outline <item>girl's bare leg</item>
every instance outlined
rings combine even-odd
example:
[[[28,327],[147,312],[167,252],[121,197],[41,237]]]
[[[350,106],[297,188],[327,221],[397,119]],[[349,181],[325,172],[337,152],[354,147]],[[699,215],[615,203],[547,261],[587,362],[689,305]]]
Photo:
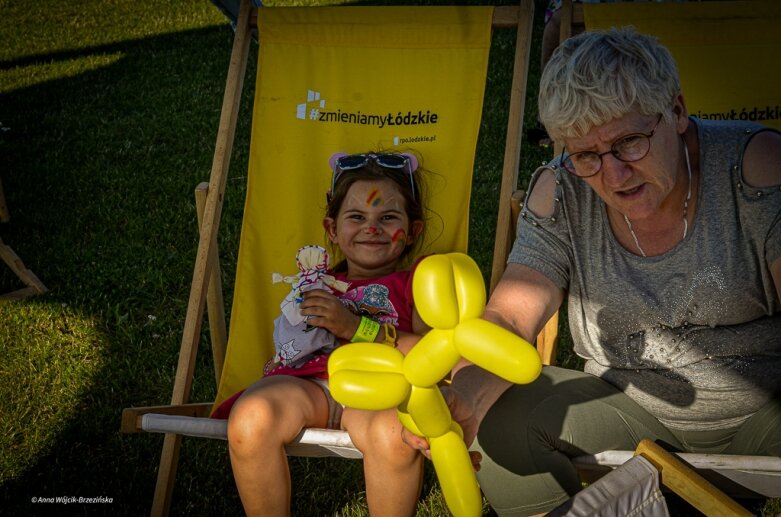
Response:
[[[234,477],[245,512],[250,516],[287,516],[290,512],[291,480],[284,446],[295,438],[304,427],[326,427],[328,415],[328,403],[322,388],[308,380],[286,376],[274,376],[259,380],[245,391],[232,408],[228,422],[228,440],[230,456]]]
[[[348,431],[355,446],[364,454],[364,471],[368,506],[371,517],[402,516],[414,516],[422,485],[424,458],[418,451],[406,445],[401,438],[402,426],[398,419],[395,409],[383,411],[364,411],[346,408],[342,417],[342,426]]]

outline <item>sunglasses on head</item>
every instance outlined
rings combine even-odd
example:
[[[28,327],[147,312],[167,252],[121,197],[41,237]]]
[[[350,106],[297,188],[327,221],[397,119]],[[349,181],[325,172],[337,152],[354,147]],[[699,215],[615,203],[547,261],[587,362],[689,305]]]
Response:
[[[413,172],[417,169],[418,165],[416,157],[411,154],[397,154],[393,153],[371,154],[357,154],[349,155],[342,153],[336,153],[330,158],[329,162],[333,171],[331,188],[330,193],[334,193],[335,185],[342,172],[352,170],[356,170],[365,167],[371,161],[384,168],[389,169],[405,169],[408,175],[413,199],[416,199],[416,190],[413,176]]]

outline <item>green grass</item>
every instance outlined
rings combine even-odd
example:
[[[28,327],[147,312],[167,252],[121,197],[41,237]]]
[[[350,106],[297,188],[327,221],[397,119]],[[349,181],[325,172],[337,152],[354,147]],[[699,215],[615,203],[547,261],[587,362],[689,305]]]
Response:
[[[50,289],[50,293],[0,307],[0,515],[33,515],[54,513],[140,515],[149,512],[162,436],[119,434],[121,408],[166,403],[170,398],[197,243],[193,188],[208,179],[233,34],[225,18],[207,0],[123,0],[41,1],[0,0],[0,172],[12,220],[0,226],[2,237]],[[504,128],[509,76],[507,65],[514,41],[512,31],[499,31],[492,52],[486,110],[478,150],[476,186],[473,195],[470,251],[485,273],[490,268],[500,162],[504,149]],[[185,439],[174,496],[174,515],[241,514],[224,441]],[[293,459],[294,515],[366,516],[360,461]],[[244,196],[249,117],[241,118],[226,194],[220,237],[224,278],[232,279]],[[212,400],[215,390],[206,325],[202,337],[192,400]],[[421,517],[447,513],[430,466],[419,508]],[[103,505],[33,505],[31,497],[110,497],[114,503]],[[520,186],[549,152],[524,144]],[[8,269],[0,264],[0,293],[22,286]],[[558,360],[568,366],[577,363],[566,338]],[[526,103],[526,125],[533,125],[536,103],[531,90]],[[242,100],[242,113],[249,113],[253,91],[248,80]],[[533,50],[530,85],[537,84],[539,51]],[[539,38],[543,0],[537,1],[537,42]],[[226,301],[231,299],[232,280],[225,280]],[[254,44],[247,77],[254,77]]]

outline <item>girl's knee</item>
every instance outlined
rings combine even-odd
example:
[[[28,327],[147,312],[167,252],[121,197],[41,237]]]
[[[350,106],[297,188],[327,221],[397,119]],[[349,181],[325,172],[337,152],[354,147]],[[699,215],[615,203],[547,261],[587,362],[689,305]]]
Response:
[[[373,454],[395,463],[408,463],[418,456],[418,451],[408,446],[402,439],[402,426],[394,412],[389,413],[382,413],[371,419],[365,427],[366,431],[365,436],[358,440],[363,448],[368,450],[361,450],[365,454]]]
[[[274,422],[276,412],[272,402],[262,397],[254,397],[240,398],[233,407],[228,419],[227,432],[228,440],[232,447],[250,446],[264,439]]]

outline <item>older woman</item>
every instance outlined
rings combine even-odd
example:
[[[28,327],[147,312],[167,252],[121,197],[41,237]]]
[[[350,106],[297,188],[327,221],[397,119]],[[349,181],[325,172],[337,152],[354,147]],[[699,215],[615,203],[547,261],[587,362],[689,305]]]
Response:
[[[730,121],[714,122],[689,118],[672,56],[656,40],[627,28],[573,37],[557,49],[542,75],[539,101],[541,118],[551,136],[566,145],[564,154],[534,174],[519,224],[519,232],[504,276],[489,301],[485,317],[531,340],[566,298],[575,352],[585,359],[585,373],[546,366],[537,382],[515,387],[472,365],[463,365],[455,373],[448,398],[455,417],[464,425],[468,444],[477,433],[476,449],[482,454],[481,487],[499,515],[528,515],[550,510],[581,488],[570,458],[609,449],[634,449],[642,438],[661,440],[680,450],[694,452],[781,455],[781,164],[781,135],[767,128]]]

